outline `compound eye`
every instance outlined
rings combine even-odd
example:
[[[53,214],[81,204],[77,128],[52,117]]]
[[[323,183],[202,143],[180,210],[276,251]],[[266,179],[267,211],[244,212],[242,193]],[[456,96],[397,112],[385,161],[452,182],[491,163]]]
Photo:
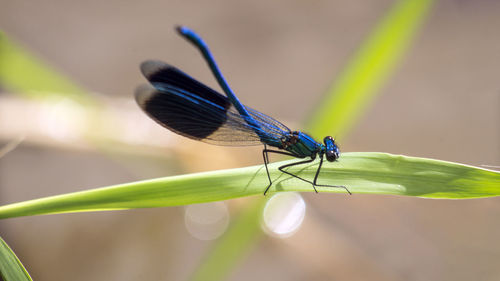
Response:
[[[325,154],[326,158],[329,162],[333,162],[337,160],[338,159],[338,155],[335,151],[331,150],[327,150]]]

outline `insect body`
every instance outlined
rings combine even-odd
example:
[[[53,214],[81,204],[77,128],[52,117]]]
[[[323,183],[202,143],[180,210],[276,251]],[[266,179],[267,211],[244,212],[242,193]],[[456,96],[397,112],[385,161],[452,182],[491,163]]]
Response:
[[[325,137],[323,143],[318,142],[308,135],[299,131],[293,131],[278,121],[268,116],[242,104],[235,95],[223,77],[207,46],[197,34],[185,27],[177,27],[179,34],[195,45],[201,52],[226,96],[219,93],[172,66],[162,62],[152,60],[143,62],[140,67],[143,74],[150,83],[139,87],[136,91],[136,101],[146,114],[162,126],[182,136],[212,144],[233,146],[244,145],[264,145],[263,157],[269,183],[264,192],[264,196],[272,184],[267,165],[269,161],[269,153],[274,153],[292,156],[298,158],[310,158],[304,160],[279,167],[280,171],[311,184],[317,193],[316,186],[343,188],[350,193],[345,186],[329,185],[321,185],[317,183],[324,157],[331,162],[336,161],[340,155],[340,151],[332,136]],[[313,181],[308,180],[284,170],[289,167],[312,162],[317,158],[321,159]],[[268,146],[279,149],[268,149]]]

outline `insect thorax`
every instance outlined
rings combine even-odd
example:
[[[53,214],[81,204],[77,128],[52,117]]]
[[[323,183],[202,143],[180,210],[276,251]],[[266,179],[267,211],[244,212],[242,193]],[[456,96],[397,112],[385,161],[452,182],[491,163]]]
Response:
[[[316,141],[308,135],[299,131],[294,131],[286,137],[281,138],[281,144],[280,148],[289,152],[295,155],[300,158],[309,157],[315,158],[317,153],[321,153],[321,151],[324,151],[324,145]]]

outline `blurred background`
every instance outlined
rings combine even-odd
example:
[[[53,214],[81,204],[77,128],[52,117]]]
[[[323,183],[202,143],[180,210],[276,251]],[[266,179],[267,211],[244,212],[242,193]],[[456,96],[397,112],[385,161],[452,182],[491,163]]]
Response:
[[[78,101],[67,98],[33,98],[0,84],[0,147],[19,145],[0,159],[0,205],[149,178],[261,164],[261,147],[237,148],[212,146],[179,137],[155,124],[142,113],[133,100],[134,89],[145,81],[137,67],[144,59],[160,59],[176,66],[210,86],[219,89],[198,51],[177,35],[173,28],[177,24],[187,25],[197,31],[209,44],[224,74],[242,102],[276,118],[293,129],[298,129],[319,104],[322,97],[376,25],[396,1],[383,0],[361,1],[114,1],[44,1],[0,0],[0,29],[9,40],[20,46],[85,90],[87,96]],[[282,235],[268,230],[258,234],[226,277],[230,280],[500,280],[500,246],[500,199],[436,200],[390,196],[307,193],[289,197],[298,207],[295,232]],[[350,131],[339,137],[342,151],[377,151],[440,159],[474,165],[500,166],[500,35],[500,1],[442,0],[435,3],[401,62]],[[243,210],[261,198],[245,198],[221,203],[196,206],[25,217],[0,221],[0,234],[13,249],[35,280],[186,280],[201,266],[221,236]],[[100,114],[88,109],[91,102]]]

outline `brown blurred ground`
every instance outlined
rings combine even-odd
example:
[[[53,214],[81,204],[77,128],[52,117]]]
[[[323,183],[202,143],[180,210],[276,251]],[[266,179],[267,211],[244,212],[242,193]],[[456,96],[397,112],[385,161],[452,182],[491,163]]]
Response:
[[[298,123],[305,118],[359,45],[393,1],[201,1],[197,2],[175,1],[0,1],[0,29],[91,91],[130,98],[136,86],[144,81],[138,70],[138,63],[147,58],[163,59],[215,87],[215,82],[195,49],[177,36],[173,30],[175,24],[187,25],[198,31],[209,43],[226,77],[243,102],[290,124]],[[429,200],[386,196],[305,194],[309,207],[305,227],[294,237],[285,240],[267,239],[231,274],[230,280],[330,280],[335,279],[368,280],[498,280],[500,276],[500,223],[500,200],[496,198],[464,201]],[[348,137],[342,137],[342,151],[379,151],[434,158],[476,165],[500,165],[500,35],[500,1],[439,1],[404,60],[377,100]],[[211,243],[194,240],[184,228],[182,207],[159,209],[61,215],[11,219],[0,222],[0,234],[16,251],[35,280],[183,280],[196,266]],[[182,167],[161,166],[167,161],[131,158],[110,159],[102,154],[22,146],[0,160],[0,204],[135,180],[190,171],[188,162]],[[240,165],[261,163],[258,147],[252,159],[243,150],[228,148],[233,155],[242,155]],[[197,170],[211,170],[213,165],[200,166],[201,158],[192,157]],[[199,151],[207,145],[191,143]],[[234,167],[233,162],[221,166]]]

